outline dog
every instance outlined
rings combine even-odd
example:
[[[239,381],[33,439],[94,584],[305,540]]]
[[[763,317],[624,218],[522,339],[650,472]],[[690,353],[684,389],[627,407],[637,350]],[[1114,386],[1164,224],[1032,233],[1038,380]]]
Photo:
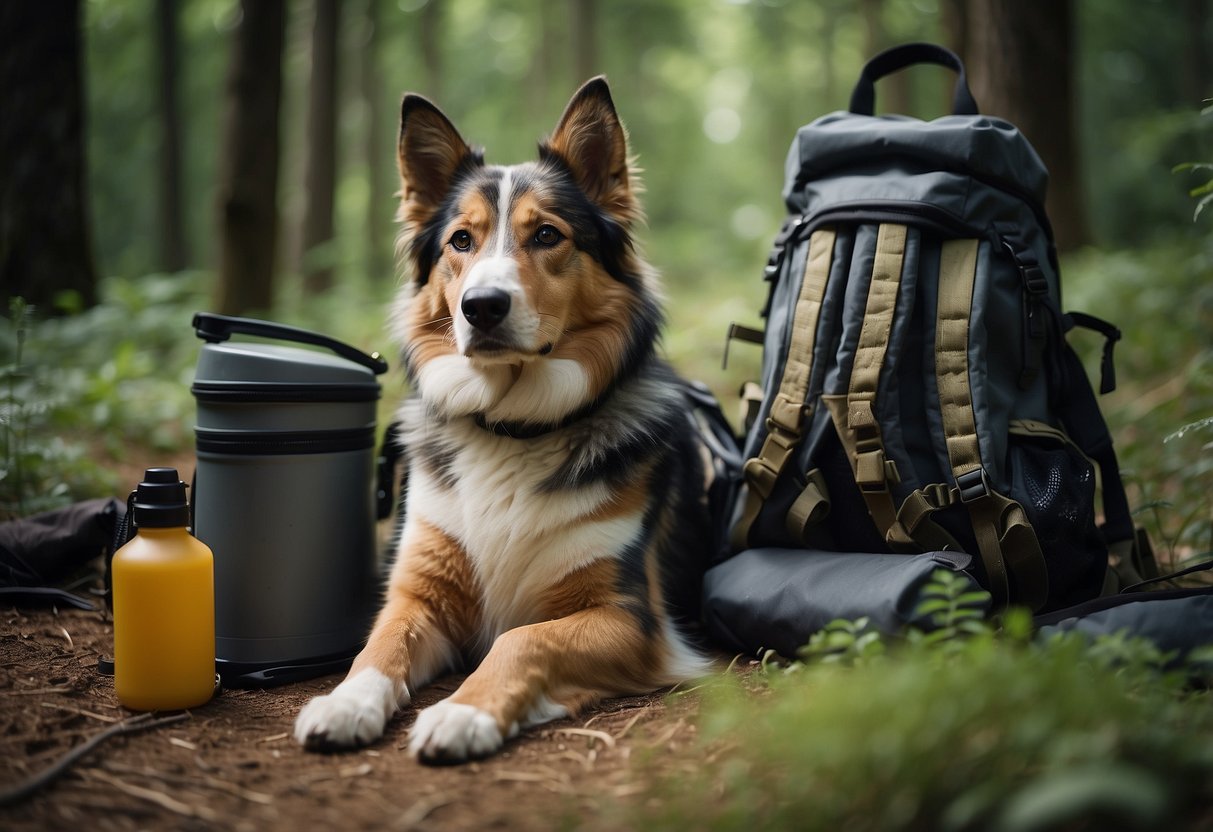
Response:
[[[703,461],[698,440],[689,426],[682,382],[656,352],[663,314],[655,272],[641,257],[631,235],[642,217],[627,138],[604,77],[589,80],[572,98],[535,161],[507,167],[488,165],[433,103],[412,93],[403,98],[397,160],[402,181],[400,250],[411,275],[390,315],[412,391],[399,412],[408,470],[404,518],[382,610],[347,676],[330,694],[313,698],[298,715],[294,735],[309,750],[364,746],[381,736],[389,719],[427,682],[448,671],[471,671],[452,696],[419,712],[409,734],[409,751],[424,763],[455,763],[491,755],[522,728],[572,715],[603,698],[648,692],[708,674],[713,663],[693,637],[703,570],[710,550]]]

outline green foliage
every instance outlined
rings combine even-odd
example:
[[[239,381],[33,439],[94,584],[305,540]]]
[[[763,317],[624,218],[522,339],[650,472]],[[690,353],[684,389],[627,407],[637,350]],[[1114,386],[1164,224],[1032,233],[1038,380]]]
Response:
[[[1178,239],[1133,251],[1087,251],[1063,263],[1066,308],[1089,312],[1118,324],[1124,335],[1116,350],[1119,389],[1100,401],[1115,441],[1122,470],[1138,520],[1149,530],[1163,563],[1174,568],[1213,551],[1213,443],[1208,431],[1209,413],[1213,412],[1213,235],[1197,239]],[[1069,340],[1082,354],[1091,377],[1097,378],[1100,340],[1076,332]]]
[[[931,583],[924,588],[921,599],[915,611],[916,617],[930,620],[933,626],[925,632],[911,631],[911,636],[920,639],[923,645],[954,643],[966,636],[982,634],[986,631],[985,612],[989,607],[991,600],[989,593],[983,590],[972,590],[970,580],[958,573],[940,569],[934,575]]]
[[[807,644],[800,651],[800,656],[805,660],[826,663],[853,664],[871,660],[886,653],[886,645],[881,633],[870,628],[870,619],[863,617],[854,621],[839,619],[831,622],[812,636]]]
[[[90,310],[48,319],[18,299],[13,301],[8,318],[0,317],[0,451],[0,519],[26,515],[90,497],[124,494],[131,484],[118,481],[117,462],[134,460],[136,469],[190,450],[195,406],[190,390],[200,345],[190,323],[195,312],[208,308],[209,273],[189,272],[172,275],[151,275],[137,279],[107,278],[101,285],[101,302]],[[386,312],[391,286],[354,287],[348,278],[329,298],[306,298],[297,292],[286,292],[273,319],[332,335],[368,352],[383,351],[397,371],[387,346]],[[378,420],[382,429],[389,422],[402,390],[402,372],[385,379]]]
[[[0,519],[32,513],[55,505],[63,498],[64,488],[62,483],[44,482],[41,475],[46,467],[56,464],[63,455],[63,443],[31,441],[31,431],[38,430],[50,406],[32,381],[26,362],[26,342],[32,310],[22,298],[12,298],[9,305],[11,329],[3,333],[6,359],[0,370],[0,440],[2,444],[2,467],[0,471]]]
[[[1190,197],[1199,198],[1193,214],[1193,221],[1197,221],[1203,211],[1213,200],[1213,177],[1188,191]],[[1213,172],[1213,164],[1205,163],[1182,163],[1173,167],[1172,172],[1196,171],[1206,173]]]
[[[177,451],[189,440],[193,404],[189,393],[190,367],[196,356],[189,326],[193,308],[201,308],[201,275],[184,274],[131,280],[109,279],[103,283],[101,304],[80,314],[44,319],[20,300],[13,301],[10,318],[0,318],[0,354],[4,451],[0,476],[0,518],[20,516],[57,507],[75,500],[120,492],[111,464],[135,448],[141,453]]]
[[[1205,208],[1213,202],[1213,175],[1188,191],[1189,196],[1198,200],[1193,215],[1193,222],[1197,221]],[[1195,171],[1207,175],[1213,173],[1213,163],[1185,162],[1172,167],[1172,173]],[[1213,114],[1213,106],[1207,106],[1202,110],[1201,115],[1207,117]]]
[[[1181,828],[1213,793],[1213,753],[1207,741],[1213,720],[1207,694],[1187,691],[1182,676],[1161,672],[1168,659],[1149,643],[1117,636],[1089,643],[1071,634],[1040,643],[1030,641],[1030,616],[1017,612],[1005,618],[1001,631],[979,620],[965,584],[941,572],[922,604],[948,632],[947,637],[899,639],[878,650],[862,622],[836,622],[812,639],[802,661],[779,671],[749,676],[747,690],[726,679],[707,695],[701,712],[703,745],[692,750],[693,764],[663,759],[651,785],[623,823],[628,828],[730,830],[1004,830],[1008,832],[1100,828],[1135,830]]]

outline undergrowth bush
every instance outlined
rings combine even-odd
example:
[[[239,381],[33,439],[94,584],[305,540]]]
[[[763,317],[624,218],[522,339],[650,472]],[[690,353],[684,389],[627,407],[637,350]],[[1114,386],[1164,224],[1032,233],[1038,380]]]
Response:
[[[1206,234],[1136,251],[1087,251],[1065,262],[1065,307],[1098,315],[1117,324],[1124,333],[1115,353],[1119,387],[1100,401],[1107,418],[1137,521],[1148,529],[1165,567],[1174,568],[1208,557],[1213,550],[1213,380],[1213,235]],[[1070,339],[1084,356],[1092,378],[1096,377],[1101,343],[1080,332]]]
[[[101,282],[101,302],[91,309],[51,317],[15,298],[0,321],[0,520],[36,513],[90,497],[123,494],[131,483],[119,482],[113,462],[126,459],[155,461],[191,448],[195,404],[190,392],[200,344],[190,324],[195,312],[210,309],[210,274],[203,271],[132,278],[110,277]],[[279,310],[268,315],[274,320],[324,332],[366,350],[388,352],[385,322],[390,283],[374,287],[342,287],[322,298],[301,298],[298,293],[284,292]],[[399,392],[399,373],[384,381],[380,425],[384,426]]]
[[[765,662],[759,672],[711,686],[702,704],[700,742],[684,763],[652,759],[652,784],[623,823],[627,828],[729,830],[989,830],[1012,832],[1091,829],[1141,830],[1180,829],[1208,818],[1213,777],[1213,713],[1207,694],[1187,688],[1188,674],[1163,670],[1169,659],[1148,643],[1122,637],[1104,638],[1091,645],[1075,634],[1034,642],[1027,613],[1012,612],[998,632],[959,600],[963,587],[936,584],[933,595],[942,629],[893,641],[867,630],[862,622],[836,622],[809,643],[802,661],[787,665]]]
[[[9,318],[0,318],[0,428],[4,451],[0,472],[0,519],[31,514],[89,497],[115,493],[122,489],[109,463],[136,448],[163,452],[179,449],[189,441],[193,404],[189,392],[190,369],[197,353],[189,340],[190,310],[202,303],[204,284],[201,274],[185,274],[128,280],[113,278],[102,283],[102,301],[94,308],[74,314],[48,318],[18,299],[12,301]]]

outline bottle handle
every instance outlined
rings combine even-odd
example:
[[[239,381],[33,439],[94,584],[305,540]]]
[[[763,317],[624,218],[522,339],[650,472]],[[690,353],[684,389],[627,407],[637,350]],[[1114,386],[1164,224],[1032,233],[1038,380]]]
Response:
[[[198,337],[209,343],[219,343],[227,340],[236,333],[283,340],[323,347],[343,357],[369,369],[376,375],[386,372],[388,368],[387,363],[378,352],[369,355],[345,343],[321,334],[291,326],[253,319],[200,312],[195,314],[192,323]]]

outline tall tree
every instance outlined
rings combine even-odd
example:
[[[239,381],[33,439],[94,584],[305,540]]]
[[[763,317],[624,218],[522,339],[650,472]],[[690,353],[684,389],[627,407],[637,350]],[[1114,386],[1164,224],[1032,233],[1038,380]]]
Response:
[[[443,31],[443,4],[446,0],[427,0],[420,10],[419,26],[417,32],[419,49],[423,62],[425,77],[425,94],[436,100],[442,99],[443,68],[441,47]]]
[[[282,82],[281,66],[285,24],[285,0],[241,0],[241,19],[235,30],[228,70],[217,201],[220,244],[220,268],[215,305],[221,313],[236,314],[271,308],[273,300],[278,218],[276,198],[279,162],[279,110]]]
[[[1051,174],[1047,206],[1059,248],[1073,248],[1088,242],[1090,238],[1083,195],[1076,124],[1078,110],[1074,95],[1075,61],[1072,0],[1024,3],[1019,0],[971,0],[968,12],[968,66],[972,90],[983,113],[1005,118],[1018,126],[1041,155]]]
[[[0,3],[0,178],[0,295],[7,299],[18,295],[53,312],[53,303],[62,292],[71,293],[79,304],[90,307],[97,301],[97,282],[87,210],[81,18],[79,0],[44,0],[40,2]]]
[[[1181,58],[1183,67],[1182,92],[1190,106],[1197,106],[1203,100],[1213,97],[1213,91],[1210,87],[1213,64],[1210,59],[1210,51],[1208,38],[1210,17],[1209,0],[1183,0],[1181,29],[1183,37],[1183,49]]]
[[[597,0],[572,0],[570,7],[571,45],[573,50],[574,88],[603,70],[599,65],[597,44]]]
[[[300,239],[300,272],[303,276],[305,293],[313,294],[328,290],[333,284],[333,268],[331,254],[321,248],[331,244],[334,234],[334,197],[336,178],[336,145],[339,6],[337,0],[316,0],[311,43],[312,64],[308,100],[307,131],[307,151],[304,176],[306,195]]]
[[[893,45],[884,20],[884,0],[861,0],[860,5],[861,14],[864,22],[866,60],[870,58]],[[881,80],[877,98],[877,111],[882,112],[906,114],[910,113],[911,101],[909,79],[905,72],[897,72]]]
[[[381,151],[385,146],[383,139],[385,132],[379,70],[379,47],[381,39],[379,7],[379,0],[366,0],[359,58],[359,74],[360,94],[366,114],[363,148],[369,185],[367,195],[365,231],[367,247],[366,270],[373,282],[383,282],[392,276],[392,261],[388,256],[390,249],[384,232],[393,208],[389,193],[389,183],[395,181],[397,175],[391,156]]]
[[[186,268],[188,257],[184,227],[182,177],[182,147],[183,135],[178,93],[180,74],[178,21],[180,4],[179,0],[156,0],[156,49],[159,65],[157,85],[159,117],[161,132],[160,140],[159,201],[159,268],[168,272],[176,272]]]

